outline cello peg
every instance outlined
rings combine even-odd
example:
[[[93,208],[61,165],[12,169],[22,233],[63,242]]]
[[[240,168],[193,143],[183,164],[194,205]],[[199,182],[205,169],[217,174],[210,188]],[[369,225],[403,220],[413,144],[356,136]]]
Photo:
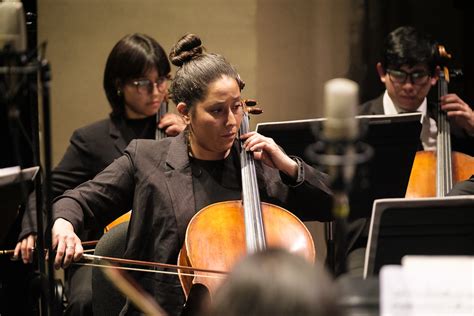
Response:
[[[253,107],[253,106],[257,105],[257,101],[253,99],[247,99],[245,100],[244,101],[245,105],[249,107]]]
[[[261,108],[257,107],[252,107],[254,108],[249,108],[248,111],[251,115],[252,114],[257,115],[263,113],[263,110]]]

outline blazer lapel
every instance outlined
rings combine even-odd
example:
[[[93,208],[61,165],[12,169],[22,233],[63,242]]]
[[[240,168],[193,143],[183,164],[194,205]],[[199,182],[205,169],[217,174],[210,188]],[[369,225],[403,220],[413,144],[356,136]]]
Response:
[[[377,98],[378,99],[373,100],[373,102],[371,108],[372,115],[384,114],[383,99],[384,93]]]
[[[188,155],[187,146],[184,133],[182,133],[174,138],[170,146],[166,162],[170,170],[165,171],[165,180],[171,199],[173,210],[174,211],[178,228],[178,235],[180,244],[183,244],[188,223],[195,214],[195,202],[193,190],[192,173]]]
[[[125,140],[120,131],[119,125],[123,123],[118,119],[112,118],[109,121],[109,134],[112,140],[113,140],[114,146],[120,155],[122,155],[123,154],[126,147],[128,145]]]

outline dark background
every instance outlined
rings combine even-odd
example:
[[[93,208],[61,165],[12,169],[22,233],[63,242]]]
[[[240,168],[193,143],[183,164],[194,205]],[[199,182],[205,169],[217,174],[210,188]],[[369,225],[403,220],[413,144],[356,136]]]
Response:
[[[360,91],[361,103],[376,97],[384,91],[384,87],[378,77],[375,66],[380,59],[380,54],[384,39],[388,33],[402,25],[411,25],[421,31],[429,34],[440,43],[444,45],[448,53],[452,55],[451,63],[448,68],[462,68],[464,75],[460,80],[454,80],[450,83],[449,90],[458,94],[472,107],[474,103],[474,63],[472,59],[474,55],[474,45],[473,40],[474,30],[472,22],[473,15],[472,10],[468,10],[467,1],[455,0],[368,0],[358,1],[353,1],[354,12],[363,12],[354,17],[352,32],[354,37],[363,39],[360,41],[352,43],[351,52],[351,65],[349,77],[360,84]],[[430,98],[437,94],[430,93]]]

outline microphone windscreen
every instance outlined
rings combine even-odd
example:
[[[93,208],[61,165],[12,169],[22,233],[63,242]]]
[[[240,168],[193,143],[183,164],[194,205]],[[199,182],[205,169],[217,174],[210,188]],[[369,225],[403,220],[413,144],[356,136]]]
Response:
[[[341,78],[337,78],[327,81],[324,87],[324,113],[327,120],[323,123],[323,132],[325,137],[329,140],[337,141],[340,140],[353,140],[357,138],[358,134],[358,129],[357,122],[355,118],[357,110],[358,100],[358,84],[352,80]]]
[[[20,2],[0,2],[0,50],[3,50],[8,44],[15,52],[25,52],[27,47],[26,32],[26,25],[23,10],[23,4]]]

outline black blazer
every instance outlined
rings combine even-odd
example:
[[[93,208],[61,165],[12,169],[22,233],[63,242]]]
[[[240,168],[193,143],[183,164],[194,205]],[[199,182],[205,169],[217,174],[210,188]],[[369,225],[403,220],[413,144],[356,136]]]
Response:
[[[70,144],[60,162],[52,172],[52,193],[54,198],[62,194],[67,190],[72,189],[84,182],[91,179],[116,159],[122,155],[128,143],[124,135],[125,123],[123,118],[110,117],[110,118],[99,121],[78,129],[73,134],[70,139]],[[22,220],[22,229],[18,239],[20,240],[31,233],[36,233],[37,228],[36,221],[36,197],[34,191],[30,196],[26,210]],[[86,240],[89,239],[96,239],[102,235],[103,228],[98,226],[93,223],[90,223],[89,229],[83,233],[82,238]]]
[[[187,225],[196,212],[195,205],[195,196],[205,193],[193,190],[193,177],[184,132],[177,136],[159,141],[145,140],[133,140],[127,148],[124,155],[116,160],[92,180],[85,183],[59,197],[54,205],[54,218],[62,217],[71,222],[77,232],[81,231],[85,221],[90,220],[106,223],[133,208],[128,232],[126,250],[123,257],[176,264],[178,255],[184,241]],[[257,162],[257,178],[261,180],[260,191],[261,199],[281,206],[293,212],[298,216],[312,214],[312,218],[324,221],[331,219],[331,194],[326,184],[326,176],[303,162],[301,163],[303,180],[300,184],[293,186],[285,183],[278,171]],[[167,312],[173,315],[180,311],[184,302],[183,294],[177,276],[151,273],[138,273],[133,275],[143,288],[154,296]]]

